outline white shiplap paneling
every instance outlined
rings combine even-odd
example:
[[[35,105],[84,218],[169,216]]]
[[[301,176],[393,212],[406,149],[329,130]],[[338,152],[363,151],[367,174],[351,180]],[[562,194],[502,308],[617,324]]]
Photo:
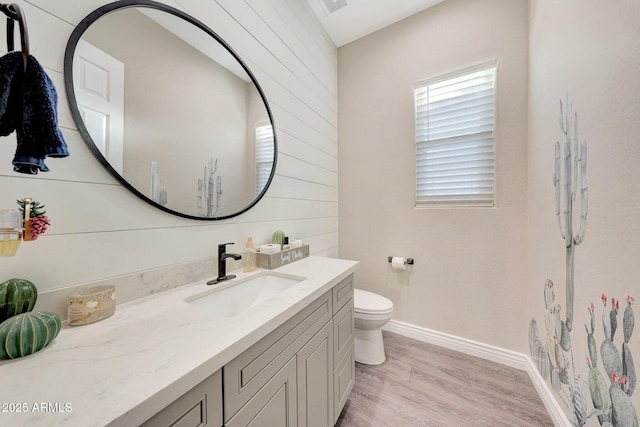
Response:
[[[280,143],[280,159],[273,184],[265,198],[249,211],[233,219],[211,223],[179,218],[157,210],[137,199],[111,177],[85,147],[69,114],[63,82],[63,60],[66,43],[75,25],[89,13],[104,3],[98,0],[75,1],[17,0],[27,16],[32,53],[42,64],[57,86],[59,97],[59,121],[71,152],[70,158],[48,160],[51,172],[34,176],[13,173],[10,162],[15,148],[15,136],[5,137],[0,145],[0,207],[14,207],[16,198],[31,196],[45,204],[53,225],[37,242],[23,243],[15,257],[0,259],[0,277],[22,277],[34,280],[42,291],[210,257],[214,255],[217,243],[235,240],[234,250],[240,251],[246,235],[253,235],[258,243],[268,240],[275,229],[284,229],[289,235],[311,243],[311,253],[337,257],[337,96],[336,49],[323,32],[309,8],[298,0],[225,0],[215,1],[190,0],[162,1],[190,14],[219,33],[246,61],[258,79],[271,104]]]
[[[325,60],[324,56],[319,56],[317,51],[312,48],[316,44],[310,39],[308,31],[300,31],[297,16],[287,3],[277,2],[266,2],[258,0],[247,0],[247,2],[256,12],[260,16],[268,17],[265,21],[269,23],[270,27],[275,31],[282,40],[287,40],[287,45],[292,51],[317,79],[320,83],[332,96],[328,101],[328,106],[335,111],[335,105],[333,105],[333,100],[337,95],[337,83],[335,69],[333,63]],[[317,88],[319,96],[326,96]]]

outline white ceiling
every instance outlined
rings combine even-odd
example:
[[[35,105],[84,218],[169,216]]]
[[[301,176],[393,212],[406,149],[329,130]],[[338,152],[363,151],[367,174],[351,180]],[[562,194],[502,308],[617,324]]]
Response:
[[[307,0],[323,26],[337,47],[339,47],[421,11],[444,0]],[[347,2],[345,6],[332,13],[329,12],[326,2],[332,5],[337,5]]]

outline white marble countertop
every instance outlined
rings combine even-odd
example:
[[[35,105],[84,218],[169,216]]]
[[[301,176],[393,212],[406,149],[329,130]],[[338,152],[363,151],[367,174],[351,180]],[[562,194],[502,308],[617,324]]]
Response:
[[[352,261],[311,256],[272,271],[307,278],[254,310],[231,318],[222,318],[185,302],[186,298],[211,290],[204,280],[117,306],[114,315],[102,321],[82,326],[65,325],[53,343],[43,350],[27,357],[0,362],[0,426],[135,426],[146,420],[220,368],[354,271],[359,263]],[[258,270],[252,273],[232,272],[238,275],[236,281],[265,270]],[[217,286],[231,286],[232,281]]]

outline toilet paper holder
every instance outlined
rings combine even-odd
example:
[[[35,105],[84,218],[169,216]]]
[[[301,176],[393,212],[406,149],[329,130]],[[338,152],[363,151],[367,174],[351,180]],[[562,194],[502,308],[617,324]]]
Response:
[[[412,265],[414,264],[414,259],[412,258],[405,258],[405,264],[409,264]],[[388,262],[392,263],[393,256],[389,256],[388,258]]]

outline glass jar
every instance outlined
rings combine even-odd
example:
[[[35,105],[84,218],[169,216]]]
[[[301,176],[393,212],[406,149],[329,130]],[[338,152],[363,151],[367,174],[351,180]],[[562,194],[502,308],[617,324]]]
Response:
[[[21,241],[22,235],[22,214],[19,210],[13,209],[0,209],[0,256],[12,256],[16,253]]]

